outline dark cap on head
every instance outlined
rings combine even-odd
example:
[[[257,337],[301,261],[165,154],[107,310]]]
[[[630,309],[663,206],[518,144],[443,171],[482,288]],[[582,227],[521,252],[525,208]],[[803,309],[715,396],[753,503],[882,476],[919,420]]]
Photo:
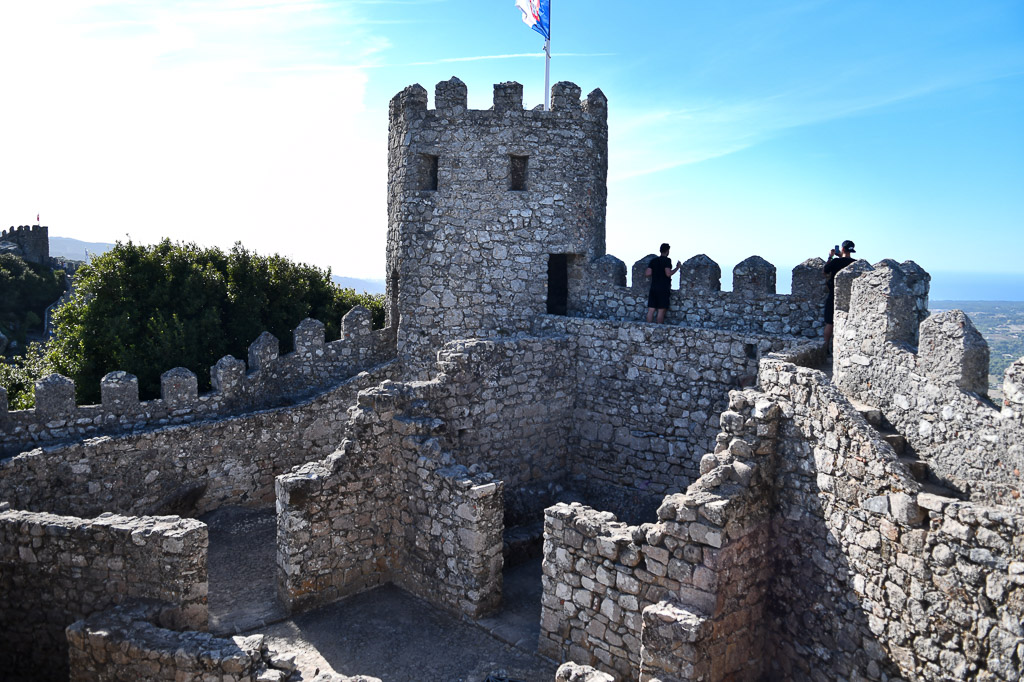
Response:
[[[843,249],[850,253],[855,253],[855,245],[853,241],[847,240],[842,243]]]

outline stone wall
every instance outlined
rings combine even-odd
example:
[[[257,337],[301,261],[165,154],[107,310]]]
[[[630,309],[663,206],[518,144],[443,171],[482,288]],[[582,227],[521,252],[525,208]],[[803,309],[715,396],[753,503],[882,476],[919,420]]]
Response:
[[[435,352],[450,340],[527,330],[533,318],[548,311],[549,297],[558,304],[557,290],[565,283],[567,258],[581,258],[588,262],[604,255],[607,154],[607,98],[597,89],[581,102],[579,86],[564,82],[553,85],[551,110],[524,110],[520,83],[496,84],[492,110],[467,111],[467,88],[456,78],[436,85],[433,110],[427,108],[427,90],[416,84],[396,95],[390,103],[387,272],[388,321],[399,326],[398,348],[424,375],[431,370]]]
[[[688,328],[684,326],[628,323],[613,321],[546,316],[537,326],[546,332],[567,335],[574,343],[572,413],[568,425],[573,434],[572,472],[577,478],[576,484],[588,490],[587,499],[600,500],[601,508],[611,510],[633,523],[644,513],[652,516],[662,495],[680,491],[699,477],[700,456],[713,449],[720,429],[719,414],[726,408],[729,390],[754,383],[760,356],[799,345],[801,339],[784,336]]]
[[[780,409],[767,400],[749,404],[760,420],[753,428],[735,412],[724,413],[716,451],[701,458],[702,476],[683,493],[666,497],[658,511],[658,522],[627,527],[612,515],[575,504],[557,504],[546,511],[540,652],[559,660],[569,659],[632,679],[686,680],[697,679],[757,679],[764,666],[766,596],[772,573],[767,556],[770,538],[772,462],[763,460],[772,453]],[[746,395],[735,393],[732,407],[747,406]]]
[[[89,520],[28,511],[0,511],[0,632],[4,632],[0,655],[0,669],[7,680],[67,679],[68,671],[68,652],[64,629],[70,624],[132,597],[157,598],[169,604],[164,619],[178,628],[206,629],[207,620],[206,589],[207,528],[199,521],[169,517],[132,518],[107,514]]]
[[[1005,405],[995,406],[987,398],[989,352],[987,345],[964,312],[955,310],[928,317],[920,302],[927,299],[927,283],[914,263],[896,264],[886,260],[873,267],[847,273],[846,269],[837,276],[837,301],[835,382],[847,395],[881,410],[889,422],[906,438],[916,455],[929,464],[936,479],[968,494],[976,500],[1022,507],[1020,473],[1024,466],[1024,414],[1021,387],[1024,358],[1010,367],[1005,378]]]
[[[166,427],[39,448],[0,462],[0,501],[7,501],[14,508],[90,517],[109,510],[127,514],[173,514],[196,516],[224,505],[270,506],[274,499],[274,477],[297,465],[325,455],[336,447],[347,418],[346,409],[355,402],[359,390],[376,384],[398,371],[394,361],[344,381],[327,392],[294,405],[211,421]]]
[[[269,650],[262,635],[219,638],[206,633],[176,630],[165,619],[166,604],[155,600],[134,600],[72,624],[66,630],[71,667],[70,682],[134,682],[138,680],[176,682],[208,682],[213,679],[219,682],[283,682],[295,669],[295,654]],[[317,677],[318,682],[381,682],[376,678],[362,676],[352,677],[326,674]]]
[[[49,263],[48,227],[37,225],[27,226],[12,226],[7,230],[0,231],[0,242],[10,242],[15,244],[19,247],[21,256],[25,261],[44,265]]]
[[[437,604],[476,617],[497,607],[501,594],[502,539],[508,491],[536,490],[565,476],[565,439],[567,341],[563,338],[520,337],[502,340],[480,340],[450,343],[439,355],[440,374],[431,381],[387,382],[359,394],[359,405],[351,409],[344,443],[325,460],[301,467],[278,479],[279,559],[282,598],[294,609],[301,609],[390,581]],[[514,517],[537,496],[523,494]]]
[[[792,294],[775,294],[775,266],[754,255],[733,268],[733,291],[721,292],[720,266],[702,254],[688,259],[680,270],[678,287],[671,291],[670,307],[665,318],[667,324],[751,334],[781,335],[816,338],[822,334],[826,284],[821,272],[823,260],[811,259],[795,267],[792,273]],[[632,286],[626,286],[624,264],[610,256],[588,263],[578,262],[570,277],[569,315],[592,318],[637,321],[645,319],[650,281],[644,274],[654,255],[649,254],[632,265]]]
[[[74,381],[59,375],[50,375],[35,385],[36,408],[8,413],[6,399],[0,401],[0,457],[49,443],[72,442],[99,435],[113,435],[151,427],[196,422],[284,405],[311,396],[395,356],[394,329],[372,330],[369,310],[356,306],[342,319],[342,337],[326,344],[322,322],[306,318],[294,332],[294,352],[278,356],[278,340],[266,331],[250,345],[248,363],[226,355],[210,371],[214,391],[199,396],[197,376],[185,368],[173,368],[161,376],[161,399],[139,401],[137,378],[120,370],[107,374],[101,382],[101,405],[76,406]]]
[[[974,679],[1017,680],[1024,673],[1019,652],[1024,640],[1020,625],[1024,612],[1023,516],[1016,512],[924,493],[901,464],[893,451],[822,373],[777,360],[762,363],[761,386],[768,396],[779,401],[786,416],[778,438],[777,509],[774,515],[777,575],[772,584],[773,674],[787,679],[819,679],[820,675],[875,680],[881,675],[922,680]]]

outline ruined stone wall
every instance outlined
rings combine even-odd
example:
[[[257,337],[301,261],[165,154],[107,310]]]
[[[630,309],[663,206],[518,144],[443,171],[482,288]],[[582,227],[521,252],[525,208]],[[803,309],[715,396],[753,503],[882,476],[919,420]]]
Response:
[[[912,263],[898,264],[886,260],[872,267],[850,268],[837,274],[837,298],[835,383],[848,395],[881,410],[889,422],[905,437],[918,457],[929,464],[935,478],[982,501],[1022,507],[1020,473],[1024,466],[1024,358],[1008,368],[1005,380],[1005,404],[994,406],[987,398],[989,350],[986,343],[963,311],[951,311],[928,317],[920,302],[927,299],[927,275]]]
[[[702,254],[686,260],[678,274],[678,284],[671,292],[670,306],[665,319],[667,324],[753,334],[786,335],[817,339],[822,333],[827,282],[820,272],[824,262],[817,258],[806,261],[793,269],[791,294],[776,294],[775,266],[754,255],[733,268],[733,291],[721,292],[720,266]],[[655,256],[651,254],[633,264],[631,286],[626,286],[624,264],[610,256],[588,263],[580,262],[571,270],[568,314],[591,318],[639,321],[646,316],[650,279],[643,274]]]
[[[467,87],[455,78],[435,86],[434,109],[427,109],[427,91],[419,85],[410,86],[394,97],[390,104],[387,270],[388,321],[398,325],[398,347],[424,375],[431,370],[435,352],[449,340],[493,335],[497,331],[527,330],[532,319],[548,309],[550,255],[569,255],[591,261],[604,255],[607,154],[607,98],[597,89],[581,103],[579,86],[564,82],[553,85],[551,111],[523,110],[522,87],[518,82],[495,85],[493,109],[478,111],[467,110]]]
[[[252,682],[256,680],[282,680],[295,670],[295,653],[270,651],[262,634],[221,638],[200,632],[175,630],[164,618],[167,604],[153,600],[134,600],[72,624],[66,630],[71,664],[70,682],[107,682],[134,680],[177,682]],[[378,678],[344,676],[326,673],[317,677],[318,682],[379,682]]]
[[[731,408],[749,407],[757,419],[751,422],[735,412],[725,412],[715,451],[701,458],[701,477],[682,494],[667,496],[658,510],[657,522],[627,527],[608,512],[598,512],[574,503],[553,506],[546,511],[540,652],[559,660],[568,659],[631,679],[677,681],[696,679],[757,680],[764,665],[766,597],[772,574],[767,555],[770,545],[770,488],[773,469],[770,461],[780,410],[768,401],[749,402],[744,394],[735,393]]]
[[[207,623],[206,526],[198,521],[171,517],[134,518],[105,514],[90,520],[22,511],[0,511],[0,633],[0,667],[6,680],[66,679],[68,674],[68,650],[64,629],[73,622],[133,597],[157,598],[169,604],[164,617],[177,628],[205,629]]]
[[[25,226],[11,227],[7,230],[0,231],[0,241],[7,241],[15,244],[21,249],[21,256],[25,261],[44,265],[49,262],[48,226],[32,225],[34,226]]]
[[[356,306],[342,320],[342,338],[325,344],[323,323],[308,318],[294,332],[294,352],[278,356],[278,339],[266,332],[249,346],[248,369],[245,361],[226,356],[210,369],[213,391],[199,396],[196,375],[184,368],[175,368],[161,375],[161,399],[139,401],[137,378],[122,371],[109,372],[101,382],[101,405],[76,406],[74,381],[59,375],[50,375],[35,384],[36,408],[9,412],[5,391],[0,388],[0,455],[10,455],[48,443],[72,442],[100,435],[112,435],[153,427],[213,419],[287,404],[324,390],[356,374],[394,358],[394,329],[372,330],[369,311]]]
[[[348,406],[354,404],[359,390],[378,383],[398,370],[394,362],[344,381],[334,389],[296,405],[217,420],[145,430],[141,432],[91,439],[29,451],[0,463],[0,501],[7,501],[14,508],[90,517],[108,511],[130,514],[175,514],[196,516],[224,505],[269,506],[274,501],[274,478],[292,467],[326,455],[338,445]]]
[[[663,494],[682,491],[699,476],[700,456],[713,450],[720,429],[719,414],[726,408],[730,389],[755,381],[759,356],[800,344],[799,338],[576,318],[546,316],[537,328],[575,339],[573,414],[568,422],[573,432],[572,471],[589,493],[588,499],[600,500],[601,508],[627,514],[631,522],[640,514],[652,515]]]
[[[1017,512],[922,493],[889,445],[868,425],[824,374],[778,360],[762,362],[761,387],[769,397],[778,400],[785,415],[778,437],[777,507],[774,516],[776,578],[772,584],[773,675],[787,679],[817,679],[822,674],[850,679],[876,679],[882,674],[920,680],[976,679],[1017,680],[1024,674],[1018,648],[1024,643],[1020,629],[1024,599],[1024,517]]]
[[[567,395],[564,382],[568,343],[565,338],[521,338],[453,342],[440,352],[439,373],[432,381],[388,382],[359,393],[359,405],[352,407],[342,446],[325,460],[298,468],[277,480],[278,497],[281,593],[294,610],[305,608],[389,581],[442,606],[476,617],[496,607],[500,601],[501,553],[507,491],[535,487],[564,476]]]

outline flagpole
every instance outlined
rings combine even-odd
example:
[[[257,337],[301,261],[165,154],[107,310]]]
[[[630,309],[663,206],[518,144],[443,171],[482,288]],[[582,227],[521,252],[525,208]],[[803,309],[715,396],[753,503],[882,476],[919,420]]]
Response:
[[[544,45],[545,57],[545,72],[544,95],[544,107],[545,111],[550,111],[550,61],[551,57],[550,50],[550,39],[546,39]]]

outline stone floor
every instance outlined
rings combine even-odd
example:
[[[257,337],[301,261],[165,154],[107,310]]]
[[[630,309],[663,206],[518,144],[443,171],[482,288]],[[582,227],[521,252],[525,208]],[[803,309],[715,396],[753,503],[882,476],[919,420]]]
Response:
[[[225,508],[200,518],[209,525],[209,601],[211,630],[222,634],[263,633],[271,649],[296,653],[299,672],[292,680],[311,680],[321,672],[379,677],[383,682],[482,682],[489,677],[527,682],[552,682],[557,665],[536,653],[540,617],[541,569],[539,558],[506,569],[504,577],[504,605],[496,615],[474,622],[461,619],[393,586],[385,586],[289,619],[276,599],[274,545],[276,531],[273,510]]]

